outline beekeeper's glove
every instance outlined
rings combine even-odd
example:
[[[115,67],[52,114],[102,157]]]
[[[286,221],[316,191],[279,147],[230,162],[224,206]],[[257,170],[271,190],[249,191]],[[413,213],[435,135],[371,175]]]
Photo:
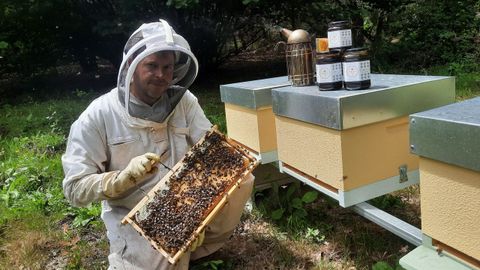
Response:
[[[126,168],[117,174],[108,174],[103,180],[103,192],[107,197],[112,198],[118,198],[125,194],[125,192],[139,184],[140,184],[150,175],[156,172],[157,168],[155,166],[160,160],[160,156],[156,154],[152,153],[145,153],[145,154],[132,158]]]
[[[198,236],[193,242],[190,248],[190,251],[193,252],[199,247],[203,244],[204,239],[205,235],[205,230],[202,230],[199,234]]]

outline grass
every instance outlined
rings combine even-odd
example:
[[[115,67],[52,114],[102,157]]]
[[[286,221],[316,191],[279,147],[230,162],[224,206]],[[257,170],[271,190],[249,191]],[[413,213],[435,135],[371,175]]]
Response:
[[[7,244],[3,245],[3,249],[8,250],[9,256],[6,256],[6,260],[0,263],[0,267],[3,269],[13,269],[14,266],[17,269],[28,267],[34,269],[42,269],[47,263],[48,256],[45,256],[45,249],[48,248],[49,242],[52,238],[48,233],[41,230],[23,230],[15,232],[15,239],[6,239]]]
[[[225,115],[224,110],[224,105],[221,101],[219,91],[202,91],[197,93],[200,104],[205,113],[205,114],[212,124],[216,124],[218,126],[219,130],[225,133],[227,132]]]
[[[389,69],[382,70],[381,73],[402,74],[430,75],[443,76],[455,76],[456,100],[459,101],[471,98],[480,95],[480,68],[477,63],[467,64],[452,63],[448,65],[437,66],[426,69],[411,71],[413,70],[399,70],[394,67],[390,67]]]
[[[382,262],[393,265],[412,248],[407,243],[383,229],[355,214],[351,210],[340,207],[338,203],[321,195],[314,203],[307,204],[305,208],[308,214],[303,227],[292,226],[284,220],[272,220],[269,216],[269,208],[266,212],[257,208],[249,215],[245,217],[230,241],[212,259],[221,260],[229,263],[230,267],[225,269],[366,269],[370,269],[376,262]],[[255,202],[272,199],[270,194]],[[319,230],[315,237],[308,236],[315,230]],[[305,191],[311,190],[304,186]],[[272,191],[264,191],[268,194]]]
[[[98,93],[75,89],[61,97],[39,101],[26,97],[16,105],[10,105],[4,101],[0,107],[0,269],[107,269],[108,244],[103,224],[99,218],[100,206],[95,204],[85,208],[70,207],[64,198],[61,185],[63,174],[60,158],[64,151],[70,125]],[[350,211],[342,208],[335,202],[321,195],[313,202],[298,204],[307,213],[299,218],[293,215],[295,209],[291,209],[278,219],[272,219],[272,213],[280,207],[270,203],[278,199],[271,189],[257,193],[253,212],[246,215],[229,242],[216,255],[195,264],[195,269],[269,269],[276,268],[299,269],[369,269],[380,262],[394,267],[400,258],[413,248],[408,243]],[[383,196],[372,201],[376,206],[394,214],[418,227],[420,222],[419,213],[419,190],[417,185],[403,190]],[[192,88],[208,118],[225,132],[226,128],[223,104],[220,100],[217,84],[198,85]],[[480,75],[447,66],[432,69],[421,73],[435,75],[456,75],[457,101],[480,95]],[[312,191],[303,185],[298,192]],[[293,197],[288,204],[295,204]]]
[[[0,107],[0,216],[0,269],[18,269],[22,268],[37,269],[46,269],[47,265],[52,262],[52,252],[69,254],[73,251],[67,243],[71,236],[65,235],[62,226],[72,215],[76,217],[84,209],[74,209],[70,207],[64,198],[61,184],[63,177],[63,172],[60,159],[65,149],[65,144],[70,124],[86,106],[91,98],[76,98],[72,96],[62,100],[50,100],[39,102],[30,101],[14,106],[6,104]],[[94,214],[98,217],[99,211]]]

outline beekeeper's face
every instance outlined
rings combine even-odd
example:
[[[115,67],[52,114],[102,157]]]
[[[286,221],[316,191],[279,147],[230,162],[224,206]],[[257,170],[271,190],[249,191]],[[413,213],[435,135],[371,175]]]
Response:
[[[173,79],[174,63],[175,59],[173,51],[163,51],[161,52],[154,53],[144,58],[137,66],[133,76],[133,80],[131,86],[131,91],[133,95],[142,101],[152,106],[165,92],[169,87]]]

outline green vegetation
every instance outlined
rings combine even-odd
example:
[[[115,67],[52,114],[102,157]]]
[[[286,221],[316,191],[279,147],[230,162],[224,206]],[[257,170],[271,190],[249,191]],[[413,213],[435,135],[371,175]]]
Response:
[[[199,102],[205,114],[212,124],[217,125],[220,131],[224,133],[227,133],[225,114],[224,104],[221,102],[218,91],[213,92],[201,91],[199,97]]]
[[[442,66],[438,66],[428,69],[430,70],[424,73],[427,75],[441,75],[456,76],[456,99],[461,100],[468,99],[480,95],[480,67],[478,63],[472,64],[453,63],[448,65]]]
[[[200,263],[196,264],[190,268],[193,270],[211,270],[226,269],[230,269],[231,267],[230,265],[224,264],[226,263],[222,260],[209,260],[211,261],[207,261]]]
[[[120,59],[119,54],[129,34],[142,23],[165,18],[188,40],[203,69],[217,67],[235,55],[254,50],[261,54],[271,55],[277,42],[282,40],[278,33],[278,26],[294,29],[301,28],[318,37],[326,37],[329,22],[337,20],[349,20],[353,23],[355,47],[369,46],[375,67],[382,71],[392,66],[416,70],[457,62],[462,63],[468,62],[477,63],[480,55],[480,18],[478,14],[480,7],[479,0],[452,1],[396,0],[362,0],[325,1],[287,0],[281,1],[265,0],[222,1],[176,0],[163,1],[141,0],[133,2],[124,0],[114,1],[6,0],[0,1],[0,73],[13,72],[33,77],[41,73],[56,73],[58,65],[75,62],[81,65],[83,73],[95,71],[105,60],[118,68]]]
[[[314,202],[317,200],[319,194],[318,192],[300,184],[300,182],[296,181],[288,185],[283,186],[273,183],[271,189],[255,193],[256,208],[254,214],[260,218],[269,219],[278,226],[278,230],[284,232],[294,239],[299,240],[303,239],[310,243],[322,243],[325,239],[326,233],[332,229],[332,226],[323,222],[322,214],[316,211]],[[279,238],[286,237],[285,234]]]
[[[48,261],[48,256],[44,256],[49,246],[63,250],[69,250],[73,245],[62,244],[77,238],[80,231],[68,234],[68,226],[62,229],[61,224],[67,224],[70,217],[74,218],[73,225],[78,218],[83,218],[82,214],[85,210],[70,207],[64,198],[61,183],[63,176],[63,172],[60,159],[65,149],[66,138],[71,123],[87,105],[88,99],[79,100],[75,98],[61,100],[51,100],[43,102],[28,102],[17,106],[3,105],[0,110],[0,150],[0,244],[5,244],[5,248],[14,248],[21,249],[15,252],[8,251],[2,248],[0,252],[0,269],[10,269],[24,266],[42,269]],[[31,242],[31,249],[27,250],[21,245]],[[99,212],[90,212],[98,217]],[[79,225],[87,225],[78,221]]]
[[[297,234],[299,229],[305,226],[307,219],[306,205],[315,201],[318,196],[318,192],[312,190],[302,193],[299,181],[286,186],[282,187],[275,183],[272,184],[272,188],[268,200],[261,200],[257,206],[264,214],[269,215],[273,220],[280,221],[285,221],[291,231]],[[255,197],[261,197],[264,193],[256,193]],[[308,236],[313,236],[314,232],[310,231]]]
[[[397,264],[395,268],[391,266],[387,263],[382,261],[383,262],[378,262],[372,266],[372,270],[403,270],[403,268]]]
[[[287,245],[281,250],[275,251],[275,254],[284,253],[286,258],[276,264],[285,264],[286,268],[291,268],[295,269],[295,265],[299,263],[297,258],[289,253],[290,249],[302,249],[307,254],[318,252],[324,253],[323,257],[310,266],[314,269],[349,269],[352,265],[359,269],[402,269],[399,265],[394,268],[389,266],[398,264],[398,260],[412,247],[407,243],[374,224],[365,220],[348,209],[340,207],[336,201],[325,196],[321,196],[309,203],[305,203],[302,208],[306,215],[298,216],[284,212],[282,218],[277,218],[277,201],[293,201],[292,196],[292,190],[299,191],[303,194],[313,194],[311,188],[294,182],[288,186],[284,186],[283,191],[277,192],[275,188],[256,193],[256,200],[257,204],[250,219],[267,220],[270,225],[270,229],[274,239]],[[378,205],[388,209],[393,205]],[[304,198],[300,196],[293,196],[293,198]]]

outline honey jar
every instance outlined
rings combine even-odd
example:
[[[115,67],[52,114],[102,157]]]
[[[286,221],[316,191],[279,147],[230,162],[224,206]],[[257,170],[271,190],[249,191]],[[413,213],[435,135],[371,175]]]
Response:
[[[328,24],[328,45],[330,50],[335,49],[345,50],[352,47],[352,36],[351,25],[349,21],[335,21]]]
[[[316,57],[316,82],[320,90],[337,90],[342,88],[343,81],[342,70],[342,60],[341,55],[339,50],[333,50],[331,51],[321,52],[317,52]]]
[[[353,48],[345,51],[343,55],[343,75],[344,85],[347,90],[356,90],[365,89],[369,88],[371,84],[370,75],[370,63],[368,51],[366,48]]]

